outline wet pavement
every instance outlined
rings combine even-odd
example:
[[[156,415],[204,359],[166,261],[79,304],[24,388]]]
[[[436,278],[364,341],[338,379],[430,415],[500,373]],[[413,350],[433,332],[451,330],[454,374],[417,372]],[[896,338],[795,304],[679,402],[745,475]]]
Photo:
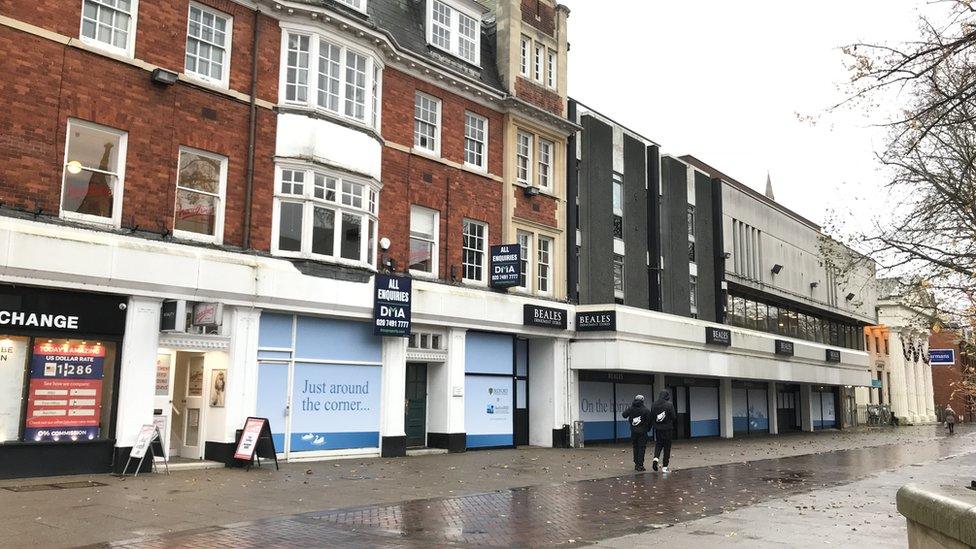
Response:
[[[844,450],[819,454],[728,464],[674,471],[669,475],[649,473],[623,475],[611,478],[543,485],[466,496],[428,499],[296,515],[253,521],[116,543],[112,547],[225,547],[346,546],[403,547],[475,545],[496,547],[588,544],[735,511],[765,502],[841,487],[885,471],[897,470],[913,464],[932,462],[953,455],[976,452],[976,435],[970,434],[934,440],[924,444],[906,444]]]

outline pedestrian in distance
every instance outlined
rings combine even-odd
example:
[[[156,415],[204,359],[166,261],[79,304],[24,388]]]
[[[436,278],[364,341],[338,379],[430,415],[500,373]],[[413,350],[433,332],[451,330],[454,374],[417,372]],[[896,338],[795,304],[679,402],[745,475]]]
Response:
[[[945,423],[950,435],[954,435],[954,427],[957,420],[956,414],[950,404],[945,411]]]
[[[669,466],[676,415],[671,399],[670,392],[665,390],[660,392],[658,400],[654,402],[651,408],[651,413],[653,420],[655,443],[655,448],[652,466],[654,472],[658,470],[660,457],[663,451],[663,466],[662,470],[665,474],[670,472]]]
[[[637,395],[634,400],[630,408],[622,412],[622,417],[629,420],[631,432],[631,439],[633,447],[633,459],[635,467],[635,471],[645,471],[644,462],[646,449],[648,438],[648,434],[651,428],[652,418],[651,413],[645,405],[645,400],[643,395]]]

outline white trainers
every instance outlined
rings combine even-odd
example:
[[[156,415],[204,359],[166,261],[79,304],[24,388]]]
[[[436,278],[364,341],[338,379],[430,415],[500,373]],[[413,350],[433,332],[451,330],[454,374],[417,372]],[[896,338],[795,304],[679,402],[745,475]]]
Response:
[[[658,458],[654,458],[652,462],[652,467],[653,471],[658,471],[659,467],[659,462]]]
[[[670,473],[670,471],[669,467],[665,466],[662,470],[663,473]]]

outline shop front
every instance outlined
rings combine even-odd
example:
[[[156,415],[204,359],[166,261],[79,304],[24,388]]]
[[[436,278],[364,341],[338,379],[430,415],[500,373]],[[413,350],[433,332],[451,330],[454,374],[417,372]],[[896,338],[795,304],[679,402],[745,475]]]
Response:
[[[768,383],[740,381],[736,380],[732,382],[733,418],[733,431],[735,436],[763,434],[769,434],[769,420]]]
[[[621,441],[630,439],[630,428],[628,422],[621,417],[621,413],[629,407],[637,395],[644,396],[648,407],[656,397],[653,388],[653,380],[651,375],[615,372],[579,371],[579,419],[584,422],[584,439],[587,444],[593,443]]]
[[[811,388],[810,407],[810,415],[814,430],[830,429],[838,427],[838,415],[837,408],[840,401],[838,397],[838,388],[827,386],[815,386]]]
[[[721,432],[719,410],[719,379],[679,377],[667,376],[665,380],[666,386],[671,393],[676,413],[676,438],[680,439],[689,438],[712,437],[720,436]]]
[[[109,472],[112,468],[116,409],[120,375],[120,352],[125,326],[126,297],[57,291],[23,286],[0,286],[0,478],[10,478],[49,475]]]
[[[515,446],[515,427],[516,381],[515,358],[516,354],[515,339],[512,335],[469,331],[466,335],[465,352],[464,408],[465,409],[466,449],[483,449]]]
[[[351,320],[264,312],[261,316],[258,340],[257,416],[269,419],[276,450],[289,460],[355,454],[378,454],[380,450],[382,340],[374,335],[370,323]]]

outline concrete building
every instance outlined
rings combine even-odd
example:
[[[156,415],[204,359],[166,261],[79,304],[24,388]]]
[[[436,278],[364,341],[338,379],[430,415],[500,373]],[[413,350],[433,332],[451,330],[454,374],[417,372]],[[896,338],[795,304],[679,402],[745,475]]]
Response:
[[[931,423],[936,421],[931,367],[929,363],[928,344],[935,311],[931,297],[920,292],[915,287],[896,278],[879,279],[878,323],[887,326],[889,335],[888,344],[890,351],[890,388],[892,413],[901,425]]]
[[[569,268],[571,296],[578,300],[576,338],[570,345],[571,401],[578,404],[575,417],[586,422],[586,439],[609,440],[627,437],[626,425],[615,417],[615,411],[628,404],[634,394],[671,390],[679,416],[678,436],[686,437],[742,435],[838,427],[852,423],[853,386],[871,386],[862,326],[876,323],[873,263],[868,262],[849,279],[837,279],[820,251],[824,237],[819,227],[779,204],[696,159],[663,155],[655,142],[581,104],[572,101],[569,112],[583,129],[569,145],[578,169],[570,173],[570,190],[576,190],[578,211],[570,216],[570,227],[576,230],[578,266]],[[828,240],[829,245],[847,254],[853,253]]]

